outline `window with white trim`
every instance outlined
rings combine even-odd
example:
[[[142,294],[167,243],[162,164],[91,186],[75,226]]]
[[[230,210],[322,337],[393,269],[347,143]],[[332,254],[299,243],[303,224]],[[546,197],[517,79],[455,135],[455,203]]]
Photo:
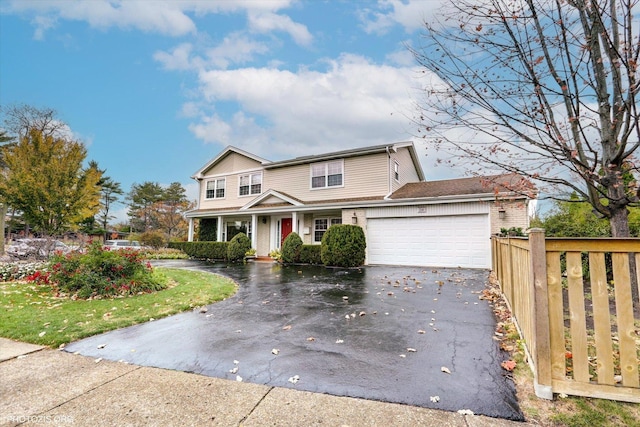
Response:
[[[261,194],[262,182],[262,173],[254,173],[250,174],[242,175],[239,178],[239,196],[252,195],[256,195]]]
[[[225,191],[226,181],[225,177],[220,179],[216,179],[207,181],[206,186],[206,199],[225,198]]]
[[[311,188],[314,189],[320,188],[339,187],[343,186],[343,160],[311,164]]]
[[[394,179],[397,181],[399,181],[399,163],[396,161],[394,161]]]
[[[342,218],[318,218],[314,220],[314,242],[320,243],[324,234],[330,226],[338,224],[342,224]]]

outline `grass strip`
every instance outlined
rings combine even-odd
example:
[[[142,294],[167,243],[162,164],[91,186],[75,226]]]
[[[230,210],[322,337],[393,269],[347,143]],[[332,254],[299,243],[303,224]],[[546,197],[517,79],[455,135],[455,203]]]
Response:
[[[0,282],[0,336],[24,342],[55,347],[93,335],[163,317],[226,299],[236,292],[237,286],[231,279],[205,272],[180,269],[156,268],[154,274],[164,275],[168,281],[169,289],[151,293],[119,298],[83,300],[73,300],[68,297],[56,297],[50,287],[21,282]]]

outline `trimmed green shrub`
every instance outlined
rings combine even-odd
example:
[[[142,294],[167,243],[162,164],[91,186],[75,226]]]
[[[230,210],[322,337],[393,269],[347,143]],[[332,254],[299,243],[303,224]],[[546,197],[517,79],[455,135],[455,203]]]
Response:
[[[231,240],[228,245],[227,252],[227,257],[228,261],[236,262],[234,261],[244,260],[245,255],[251,248],[251,241],[246,234],[242,233],[237,233]]]
[[[281,250],[282,258],[283,263],[296,263],[300,261],[300,249],[303,244],[302,240],[298,234],[292,231],[285,239],[283,242]]]
[[[170,242],[168,246],[170,248],[181,250],[186,253],[189,257],[198,259],[227,260],[227,253],[229,242],[212,242],[208,241],[206,242]]]
[[[166,243],[165,239],[162,233],[155,231],[149,231],[140,235],[140,241],[143,245],[148,246],[154,249],[158,249],[164,247],[165,247]]]
[[[343,224],[331,226],[324,234],[321,245],[321,259],[324,264],[328,266],[349,267],[356,267],[362,265],[365,259],[366,239],[363,231],[361,227],[355,225]]]
[[[300,253],[299,262],[301,263],[318,265],[322,264],[321,253],[321,245],[302,245],[300,249]]]
[[[198,241],[217,241],[217,220],[212,218],[203,218],[199,220],[198,237]]]

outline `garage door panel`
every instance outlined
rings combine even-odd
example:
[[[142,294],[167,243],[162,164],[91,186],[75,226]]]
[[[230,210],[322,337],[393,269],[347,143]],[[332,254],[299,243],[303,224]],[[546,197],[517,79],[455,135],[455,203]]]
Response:
[[[414,265],[424,265],[452,267],[490,268],[489,218],[485,213],[475,215],[459,215],[431,217],[385,218],[368,219],[367,231],[368,263],[373,264]]]

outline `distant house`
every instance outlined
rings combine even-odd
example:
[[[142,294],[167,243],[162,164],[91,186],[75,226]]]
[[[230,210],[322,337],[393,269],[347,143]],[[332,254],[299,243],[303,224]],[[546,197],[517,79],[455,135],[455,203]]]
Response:
[[[271,250],[280,248],[285,237],[293,231],[297,232],[306,244],[319,244],[326,230],[334,224],[354,224],[363,228],[367,239],[367,264],[378,264],[490,268],[490,236],[504,227],[528,227],[530,197],[513,189],[519,187],[533,188],[518,175],[501,175],[426,182],[413,142],[400,142],[272,162],[230,145],[192,176],[200,185],[198,207],[185,214],[189,220],[189,241],[194,240],[194,221],[205,219],[216,222],[217,241],[229,241],[239,230],[248,235],[259,256],[267,256]]]

